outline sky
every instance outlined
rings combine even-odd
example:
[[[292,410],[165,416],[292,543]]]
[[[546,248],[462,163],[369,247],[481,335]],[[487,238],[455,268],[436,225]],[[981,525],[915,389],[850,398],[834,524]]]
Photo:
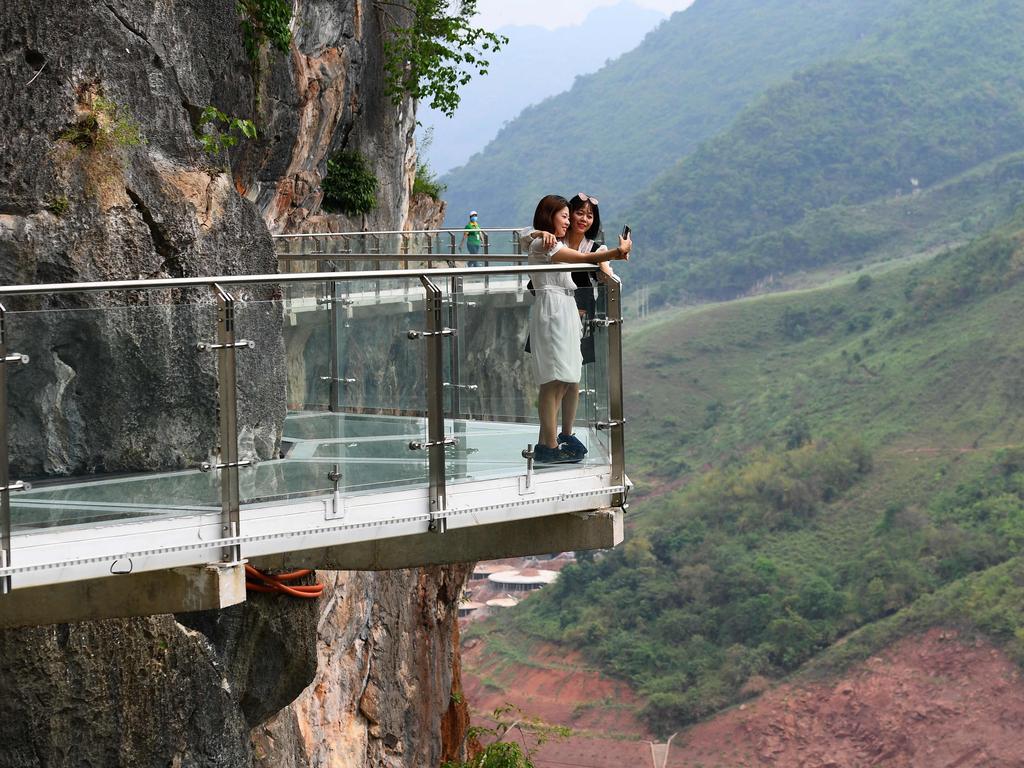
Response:
[[[622,0],[478,0],[478,14],[474,18],[474,23],[491,30],[510,25],[524,26],[531,25],[553,29],[580,24],[593,9],[616,4]],[[633,0],[637,5],[657,10],[667,15],[690,6],[694,0]]]

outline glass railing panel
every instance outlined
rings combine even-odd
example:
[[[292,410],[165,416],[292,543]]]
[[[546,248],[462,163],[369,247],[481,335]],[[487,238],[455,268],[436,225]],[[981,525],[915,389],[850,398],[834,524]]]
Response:
[[[62,526],[153,520],[220,510],[219,474],[199,471],[198,466],[209,459],[218,444],[216,356],[197,350],[197,342],[215,339],[216,310],[210,294],[190,294],[202,304],[150,304],[121,307],[8,312],[7,319],[9,349],[30,356],[30,365],[11,367],[8,387],[11,479],[31,481],[32,490],[11,494],[12,526],[15,534]],[[141,300],[153,303],[167,295],[151,293]]]
[[[537,410],[538,388],[531,354],[525,348],[529,330],[529,318],[534,298],[515,283],[499,283],[473,275],[450,287],[449,301],[460,332],[454,342],[457,369],[448,371],[450,392],[458,395],[445,400],[452,434],[459,439],[460,456],[453,456],[455,466],[462,469],[467,477],[520,474],[526,470],[521,451],[537,441],[539,426]],[[586,320],[580,319],[586,330],[581,346],[585,359],[579,384],[580,394],[576,413],[575,434],[589,448],[582,465],[605,466],[610,463],[610,433],[596,427],[609,419],[608,354],[608,327],[589,321],[607,317],[604,285],[593,287]],[[553,467],[537,465],[538,472]]]
[[[593,290],[593,313],[584,318],[584,336],[582,347],[584,359],[583,376],[580,385],[580,399],[577,422],[578,437],[589,447],[585,463],[607,465],[611,462],[610,431],[598,429],[597,425],[610,420],[609,386],[608,327],[600,322],[607,319],[607,288],[600,282]]]
[[[332,494],[337,471],[339,491],[348,492],[427,483],[427,452],[409,449],[410,443],[426,441],[425,342],[408,338],[409,330],[424,330],[424,292],[417,278],[406,280],[337,282],[334,301],[315,304],[285,299],[247,301],[236,310],[236,336],[255,340],[255,348],[238,351],[240,457],[258,460],[254,468],[240,470],[242,503]],[[248,418],[243,404],[251,399],[279,397],[279,418],[273,423],[274,439],[250,440],[249,435],[269,434],[269,424],[257,424]]]
[[[457,371],[449,369],[446,432],[458,440],[457,447],[446,452],[447,466],[454,478],[476,479],[525,473],[526,463],[521,451],[537,442],[538,424],[536,405],[537,390],[525,345],[528,333],[529,305],[526,292],[519,289],[516,283],[498,283],[474,276],[461,278],[461,285],[447,285],[446,301],[457,321],[458,335],[452,340]]]

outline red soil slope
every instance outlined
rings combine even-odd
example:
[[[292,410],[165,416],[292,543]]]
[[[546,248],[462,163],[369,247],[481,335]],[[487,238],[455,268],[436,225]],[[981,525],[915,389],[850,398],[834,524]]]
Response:
[[[733,768],[770,766],[784,768],[1024,768],[1024,680],[1018,667],[993,645],[980,641],[965,641],[952,630],[934,629],[920,636],[904,640],[856,668],[840,681],[780,685],[750,702],[679,733],[672,739],[665,768]],[[626,686],[585,667],[576,655],[548,648],[535,661],[538,667],[498,669],[478,645],[463,651],[465,691],[478,723],[486,713],[507,703],[519,706],[526,715],[575,729],[572,740],[542,744],[533,754],[537,768],[628,768],[654,766],[648,734],[634,715],[641,703]],[[482,684],[484,679],[500,684],[500,690]]]
[[[857,768],[876,765],[893,768],[1018,768],[1024,765],[1024,682],[1019,669],[1003,653],[984,641],[964,643],[954,631],[934,629],[921,636],[904,639],[879,656],[871,658],[838,683],[780,686],[750,703],[698,725],[674,739],[667,764],[668,768],[764,766],[803,768]]]
[[[482,657],[483,643],[469,641],[463,645],[463,688],[475,719],[506,705],[518,707],[526,717],[557,725],[565,725],[582,734],[643,739],[651,738],[646,729],[637,719],[634,712],[642,705],[626,683],[610,678],[585,665],[579,654],[544,645],[530,660],[536,666],[496,667],[494,660]]]

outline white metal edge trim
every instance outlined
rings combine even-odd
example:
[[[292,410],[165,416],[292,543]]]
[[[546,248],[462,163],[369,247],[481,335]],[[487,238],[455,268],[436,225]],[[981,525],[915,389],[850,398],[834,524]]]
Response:
[[[427,523],[431,517],[425,512],[416,514],[373,521],[352,522],[339,525],[322,526],[200,541],[186,544],[169,545],[45,563],[0,568],[0,577],[84,565],[110,563],[120,560],[132,560],[174,553],[219,550],[224,547],[293,538],[336,534],[342,532],[381,527],[401,526],[408,523]],[[486,511],[516,509],[596,496],[608,496],[624,491],[624,486],[607,487],[603,486],[591,489],[553,495],[518,499],[496,504],[446,510],[436,516],[447,518],[472,515]],[[198,527],[188,526],[187,531],[195,531]],[[211,526],[200,523],[199,528]],[[285,552],[290,550],[286,548],[276,551]],[[208,561],[196,561],[200,564]]]

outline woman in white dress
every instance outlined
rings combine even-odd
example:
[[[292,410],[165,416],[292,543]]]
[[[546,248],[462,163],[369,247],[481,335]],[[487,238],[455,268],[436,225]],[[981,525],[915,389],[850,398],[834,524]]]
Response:
[[[534,450],[535,461],[542,463],[574,463],[582,460],[582,453],[559,445],[557,428],[559,411],[565,397],[574,385],[577,389],[582,373],[582,356],[580,348],[582,325],[574,297],[576,286],[569,272],[533,274],[535,298],[530,315],[531,358],[535,379],[539,385],[538,408],[540,425],[539,438]],[[632,246],[631,240],[620,238],[617,248],[589,253],[582,253],[548,237],[535,239],[530,243],[528,262],[532,264],[566,263],[595,264],[620,259],[627,259]],[[551,235],[556,239],[565,238],[570,224],[569,202],[561,196],[549,195],[541,199],[536,208],[533,224],[534,230]],[[575,412],[574,405],[562,415],[570,417],[563,428],[571,436]]]

